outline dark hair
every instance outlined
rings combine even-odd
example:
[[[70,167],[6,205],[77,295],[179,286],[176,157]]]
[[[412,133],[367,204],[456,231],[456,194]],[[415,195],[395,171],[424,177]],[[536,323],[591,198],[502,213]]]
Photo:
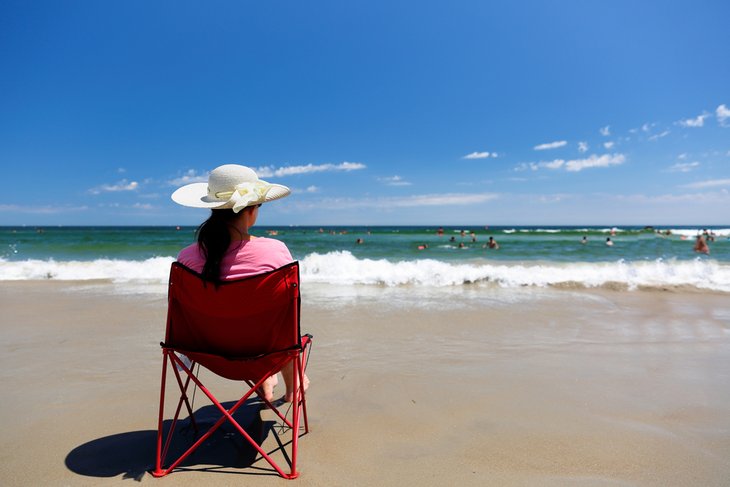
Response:
[[[202,272],[202,276],[204,280],[216,283],[220,282],[221,265],[223,258],[231,243],[230,229],[235,227],[231,222],[239,215],[230,209],[213,209],[209,218],[199,226],[196,233],[198,244],[206,260]]]

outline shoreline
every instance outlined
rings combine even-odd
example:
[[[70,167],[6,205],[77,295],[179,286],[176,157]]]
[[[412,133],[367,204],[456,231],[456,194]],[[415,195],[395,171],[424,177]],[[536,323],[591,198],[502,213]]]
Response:
[[[312,333],[315,341],[308,374],[313,381],[308,396],[312,432],[300,440],[300,485],[385,485],[457,483],[475,485],[724,485],[730,473],[730,304],[725,293],[639,291],[522,289],[487,293],[440,293],[416,300],[404,290],[370,288],[337,296],[303,294],[301,331]],[[93,485],[119,483],[125,475],[145,483],[231,485],[253,478],[261,485],[280,484],[279,477],[254,475],[254,469],[224,469],[231,474],[185,471],[159,481],[144,473],[143,454],[156,424],[160,362],[159,342],[164,333],[165,295],[117,293],[113,284],[42,282],[0,282],[2,381],[12,392],[0,406],[4,436],[0,443],[0,478],[4,485]]]

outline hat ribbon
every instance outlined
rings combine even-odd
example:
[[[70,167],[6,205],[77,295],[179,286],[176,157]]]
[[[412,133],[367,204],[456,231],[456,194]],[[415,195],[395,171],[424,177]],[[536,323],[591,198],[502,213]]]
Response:
[[[234,190],[215,193],[215,197],[221,199],[227,199],[228,204],[232,203],[231,207],[236,214],[245,207],[264,202],[266,195],[271,188],[270,185],[259,180],[255,182],[246,182],[236,185]],[[223,206],[229,206],[227,204]]]

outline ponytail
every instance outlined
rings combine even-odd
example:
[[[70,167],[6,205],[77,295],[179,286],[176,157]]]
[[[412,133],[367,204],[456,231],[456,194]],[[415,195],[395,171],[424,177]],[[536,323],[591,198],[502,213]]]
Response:
[[[197,232],[197,241],[205,259],[205,263],[202,272],[202,276],[205,281],[216,283],[220,283],[221,265],[223,258],[231,243],[230,229],[236,227],[231,223],[238,215],[230,209],[213,209],[209,218],[198,227]]]

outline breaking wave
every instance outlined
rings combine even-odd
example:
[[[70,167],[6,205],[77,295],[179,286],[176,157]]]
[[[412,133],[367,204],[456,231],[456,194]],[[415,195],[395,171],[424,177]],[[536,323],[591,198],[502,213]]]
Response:
[[[483,260],[455,263],[430,259],[408,260],[394,262],[384,259],[359,259],[347,250],[325,253],[312,253],[300,260],[302,282],[341,285],[420,286],[438,287],[470,285],[480,285],[510,288],[530,286],[535,287],[578,287],[591,288],[604,287],[613,289],[676,288],[730,292],[730,264],[723,264],[711,259],[634,261],[600,262],[595,263],[581,262],[564,263],[548,262],[506,263]],[[22,261],[0,260],[0,280],[10,281],[27,280],[58,280],[67,281],[106,280],[116,283],[166,283],[173,257],[157,257],[144,260],[126,260],[104,259],[89,261],[26,260]]]

